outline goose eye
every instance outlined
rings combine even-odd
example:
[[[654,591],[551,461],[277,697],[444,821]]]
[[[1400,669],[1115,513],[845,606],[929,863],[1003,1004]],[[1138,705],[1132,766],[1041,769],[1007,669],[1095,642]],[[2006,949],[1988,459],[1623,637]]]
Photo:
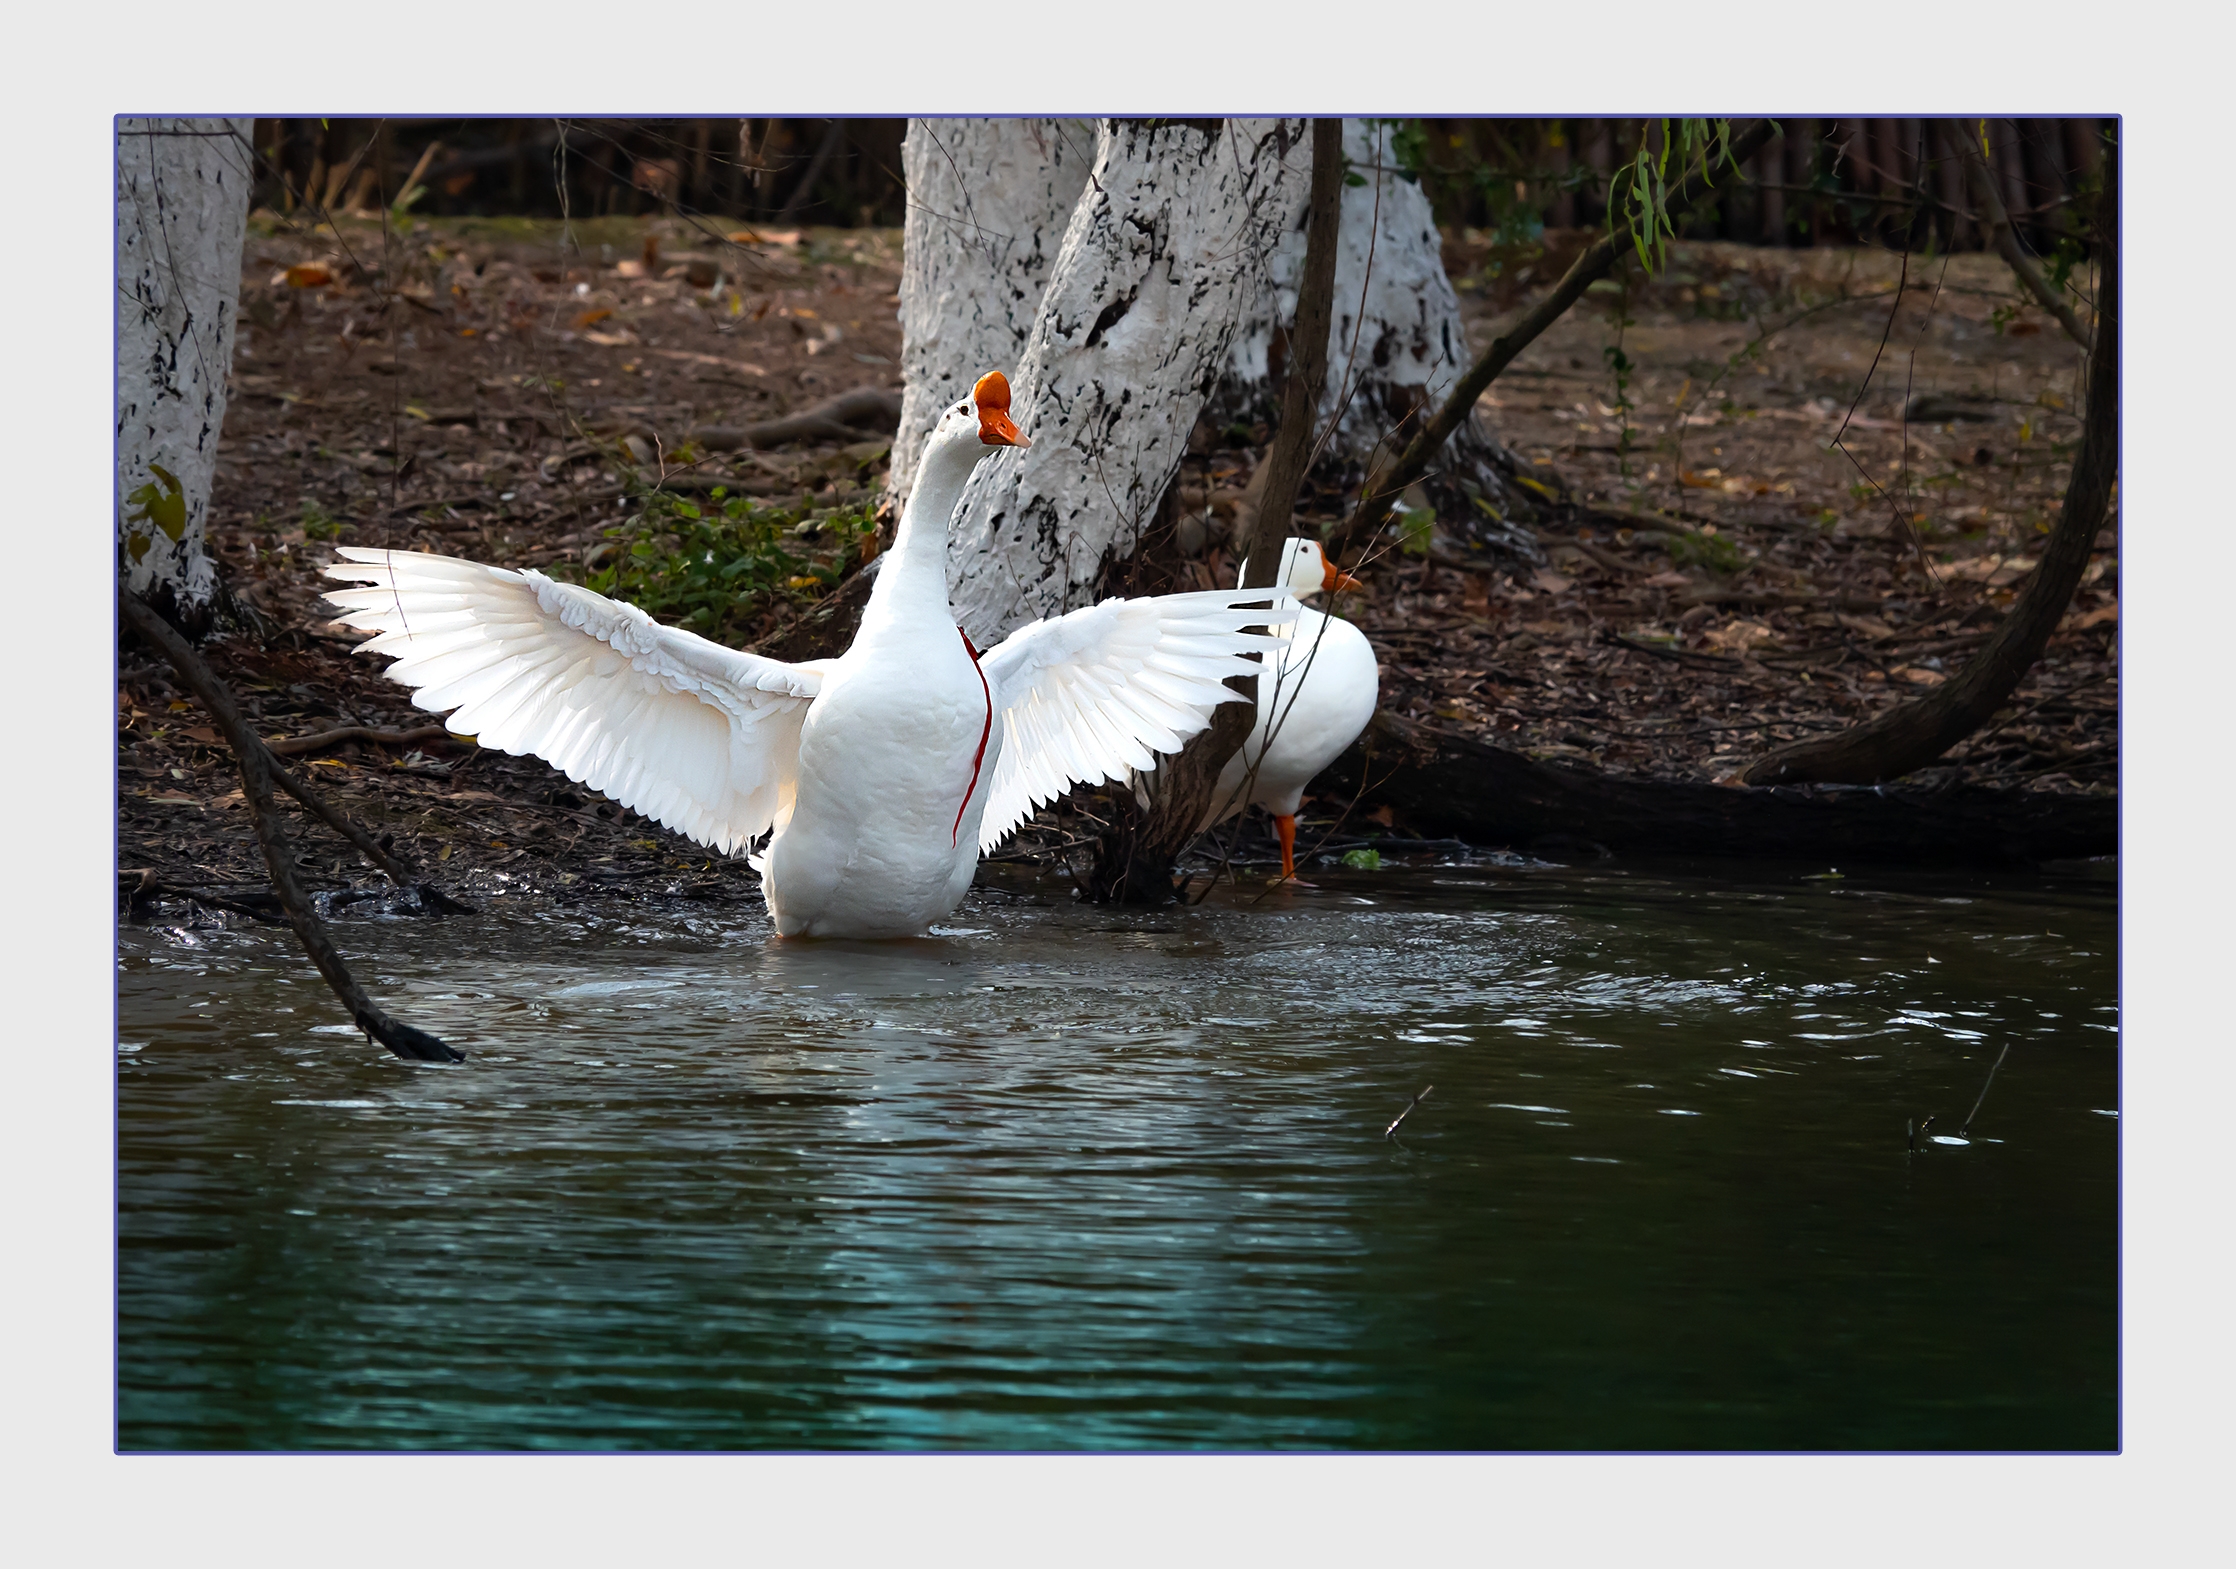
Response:
[[[956,406],[955,412],[960,413],[968,413],[968,403],[961,403]]]

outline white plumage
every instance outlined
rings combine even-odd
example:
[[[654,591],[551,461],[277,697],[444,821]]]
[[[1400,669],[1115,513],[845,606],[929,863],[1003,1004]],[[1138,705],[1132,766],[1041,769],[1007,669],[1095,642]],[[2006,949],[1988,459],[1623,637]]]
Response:
[[[944,557],[948,522],[975,463],[1009,445],[1027,445],[1007,416],[1007,384],[996,374],[944,416],[928,441],[915,488],[852,645],[840,659],[788,665],[652,622],[640,609],[540,575],[418,553],[343,548],[328,576],[367,585],[330,592],[343,623],[377,633],[360,649],[399,656],[386,673],[415,690],[414,702],[487,747],[544,758],[567,774],[698,842],[730,854],[774,830],[756,864],[779,934],[880,937],[918,934],[961,901],[981,849],[992,849],[1034,808],[1076,783],[1119,779],[1202,730],[1217,704],[1240,698],[1223,680],[1258,670],[1245,653],[1279,647],[1278,639],[1241,630],[1297,611],[1286,597],[1264,610],[1267,591],[1220,591],[1107,602],[1025,627],[975,659],[948,608]]]
[[[985,656],[983,668],[1000,689],[1003,744],[980,834],[981,849],[992,849],[1037,806],[1058,798],[1073,784],[1118,781],[1154,766],[1153,753],[1173,753],[1208,722],[1212,708],[1239,695],[1222,684],[1228,676],[1254,674],[1260,666],[1237,655],[1237,648],[1274,645],[1271,638],[1237,638],[1241,627],[1266,622],[1267,610],[1236,611],[1237,591],[1208,591],[1131,600],[1118,599],[1021,628]]]
[[[1283,852],[1283,878],[1293,878],[1295,817],[1308,783],[1352,743],[1371,719],[1378,699],[1378,666],[1370,644],[1356,626],[1298,604],[1291,622],[1271,629],[1283,642],[1272,672],[1260,675],[1257,708],[1250,736],[1224,766],[1203,827],[1259,803],[1272,815]],[[1328,561],[1318,543],[1293,537],[1284,544],[1277,582],[1298,598],[1357,585]]]

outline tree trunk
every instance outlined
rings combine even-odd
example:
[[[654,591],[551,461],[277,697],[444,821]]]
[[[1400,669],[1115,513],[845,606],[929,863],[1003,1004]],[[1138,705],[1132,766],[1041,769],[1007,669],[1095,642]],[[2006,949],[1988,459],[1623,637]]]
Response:
[[[119,573],[127,589],[194,636],[208,630],[216,592],[216,570],[205,543],[208,503],[225,405],[253,171],[249,120],[123,119],[116,130],[116,479]]]
[[[1124,120],[1104,123],[1085,194],[1076,203],[1012,382],[1014,416],[1035,445],[982,464],[958,509],[950,549],[950,587],[959,621],[977,643],[990,644],[1024,621],[1061,613],[1089,598],[1108,561],[1131,555],[1176,474],[1185,444],[1258,297],[1267,256],[1305,198],[1302,162],[1288,156],[1302,140],[1302,122],[1291,120],[1180,121]]]
[[[1330,556],[1369,546],[1378,537],[1394,504],[1415,481],[1428,473],[1449,439],[1473,425],[1474,405],[1504,368],[1584,294],[1592,282],[1606,273],[1632,248],[1629,240],[1612,232],[1600,237],[1575,260],[1551,292],[1509,328],[1457,380],[1434,411],[1413,422],[1401,450],[1374,465],[1351,517],[1326,537]],[[1743,162],[1768,139],[1773,123],[1759,119],[1705,156],[1704,167],[1695,168],[1663,196],[1665,215],[1682,218],[1711,191],[1709,171],[1719,161]]]
[[[1386,462],[1473,362],[1457,300],[1442,260],[1442,243],[1425,191],[1396,172],[1385,122],[1346,119],[1343,153],[1363,183],[1344,189],[1327,359],[1329,373],[1317,417],[1335,427],[1317,461],[1355,486],[1380,452]],[[1513,483],[1518,461],[1487,434],[1472,414],[1447,442],[1421,481],[1442,528],[1455,542],[1533,564],[1543,557],[1530,525],[1538,516],[1526,489]],[[1239,332],[1211,413],[1219,423],[1273,421],[1279,408],[1285,361],[1296,356],[1284,329],[1295,313],[1306,245],[1301,211],[1269,261],[1270,288]]]
[[[1311,459],[1328,372],[1327,353],[1343,189],[1342,123],[1332,118],[1313,121],[1306,257],[1298,288],[1293,333],[1300,349],[1286,379],[1280,427],[1267,457],[1261,499],[1247,535],[1235,541],[1246,562],[1241,588],[1270,587],[1277,581],[1282,544],[1291,532],[1294,504]],[[1122,796],[1114,801],[1115,821],[1098,842],[1096,859],[1083,891],[1094,902],[1167,903],[1173,896],[1173,864],[1214,806],[1213,795],[1226,762],[1249,734],[1254,716],[1250,705],[1229,703],[1214,713],[1212,723],[1146,778],[1147,805]],[[1229,681],[1256,701],[1257,677]]]
[[[1100,142],[1091,119],[911,119],[901,149],[908,196],[900,293],[905,387],[888,483],[895,515],[905,503],[924,442],[946,405],[966,396],[978,377],[993,369],[1014,376],[1030,339],[1038,309]]]
[[[2120,804],[2112,798],[1971,787],[1941,790],[1817,786],[1741,789],[1703,783],[1633,778],[1533,760],[1506,748],[1408,721],[1380,710],[1365,734],[1320,776],[1319,790],[1357,802],[1348,819],[1356,832],[1365,812],[1387,806],[1414,832],[1550,856],[1706,856],[1815,862],[1819,867],[1871,863],[1924,865],[2012,865],[2117,852]]]
[[[1827,782],[1866,784],[1898,778],[1933,761],[1986,722],[2007,700],[2037,661],[2071,601],[2109,509],[2118,459],[2120,245],[2117,202],[2117,149],[2107,149],[2096,238],[2101,251],[2097,319],[2090,356],[2083,434],[2059,517],[2034,573],[1992,636],[1959,674],[1921,699],[1904,703],[1853,729],[1784,746],[1757,761],[1743,775],[1748,784]]]

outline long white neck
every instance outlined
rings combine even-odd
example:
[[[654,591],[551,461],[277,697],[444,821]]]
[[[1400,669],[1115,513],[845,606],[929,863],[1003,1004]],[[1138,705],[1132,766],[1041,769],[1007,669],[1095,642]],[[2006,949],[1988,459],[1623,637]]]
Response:
[[[984,448],[975,441],[932,444],[925,450],[892,546],[878,572],[863,622],[893,616],[940,615],[952,621],[946,570],[946,549],[950,522]]]

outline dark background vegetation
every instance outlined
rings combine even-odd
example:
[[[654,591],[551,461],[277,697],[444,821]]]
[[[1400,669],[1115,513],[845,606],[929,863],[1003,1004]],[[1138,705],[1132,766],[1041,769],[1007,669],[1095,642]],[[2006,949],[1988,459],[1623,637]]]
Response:
[[[254,139],[266,162],[256,204],[286,213],[308,198],[358,211],[388,204],[414,184],[425,187],[410,209],[423,216],[640,216],[669,210],[831,226],[898,226],[906,210],[899,154],[905,119],[751,118],[633,120],[288,118],[258,120]],[[1929,122],[1918,118],[1797,118],[1747,164],[1748,185],[1679,224],[1682,237],[1797,246],[1878,242],[1947,251],[1982,245],[1956,170],[1930,147]],[[1533,228],[1602,224],[1607,175],[1651,133],[1650,120],[1470,118],[1391,122],[1394,164],[1424,181],[1441,224],[1526,240]],[[2005,202],[2028,241],[2046,255],[2064,230],[2063,211],[2098,169],[2098,121],[2027,118],[1986,122]]]

